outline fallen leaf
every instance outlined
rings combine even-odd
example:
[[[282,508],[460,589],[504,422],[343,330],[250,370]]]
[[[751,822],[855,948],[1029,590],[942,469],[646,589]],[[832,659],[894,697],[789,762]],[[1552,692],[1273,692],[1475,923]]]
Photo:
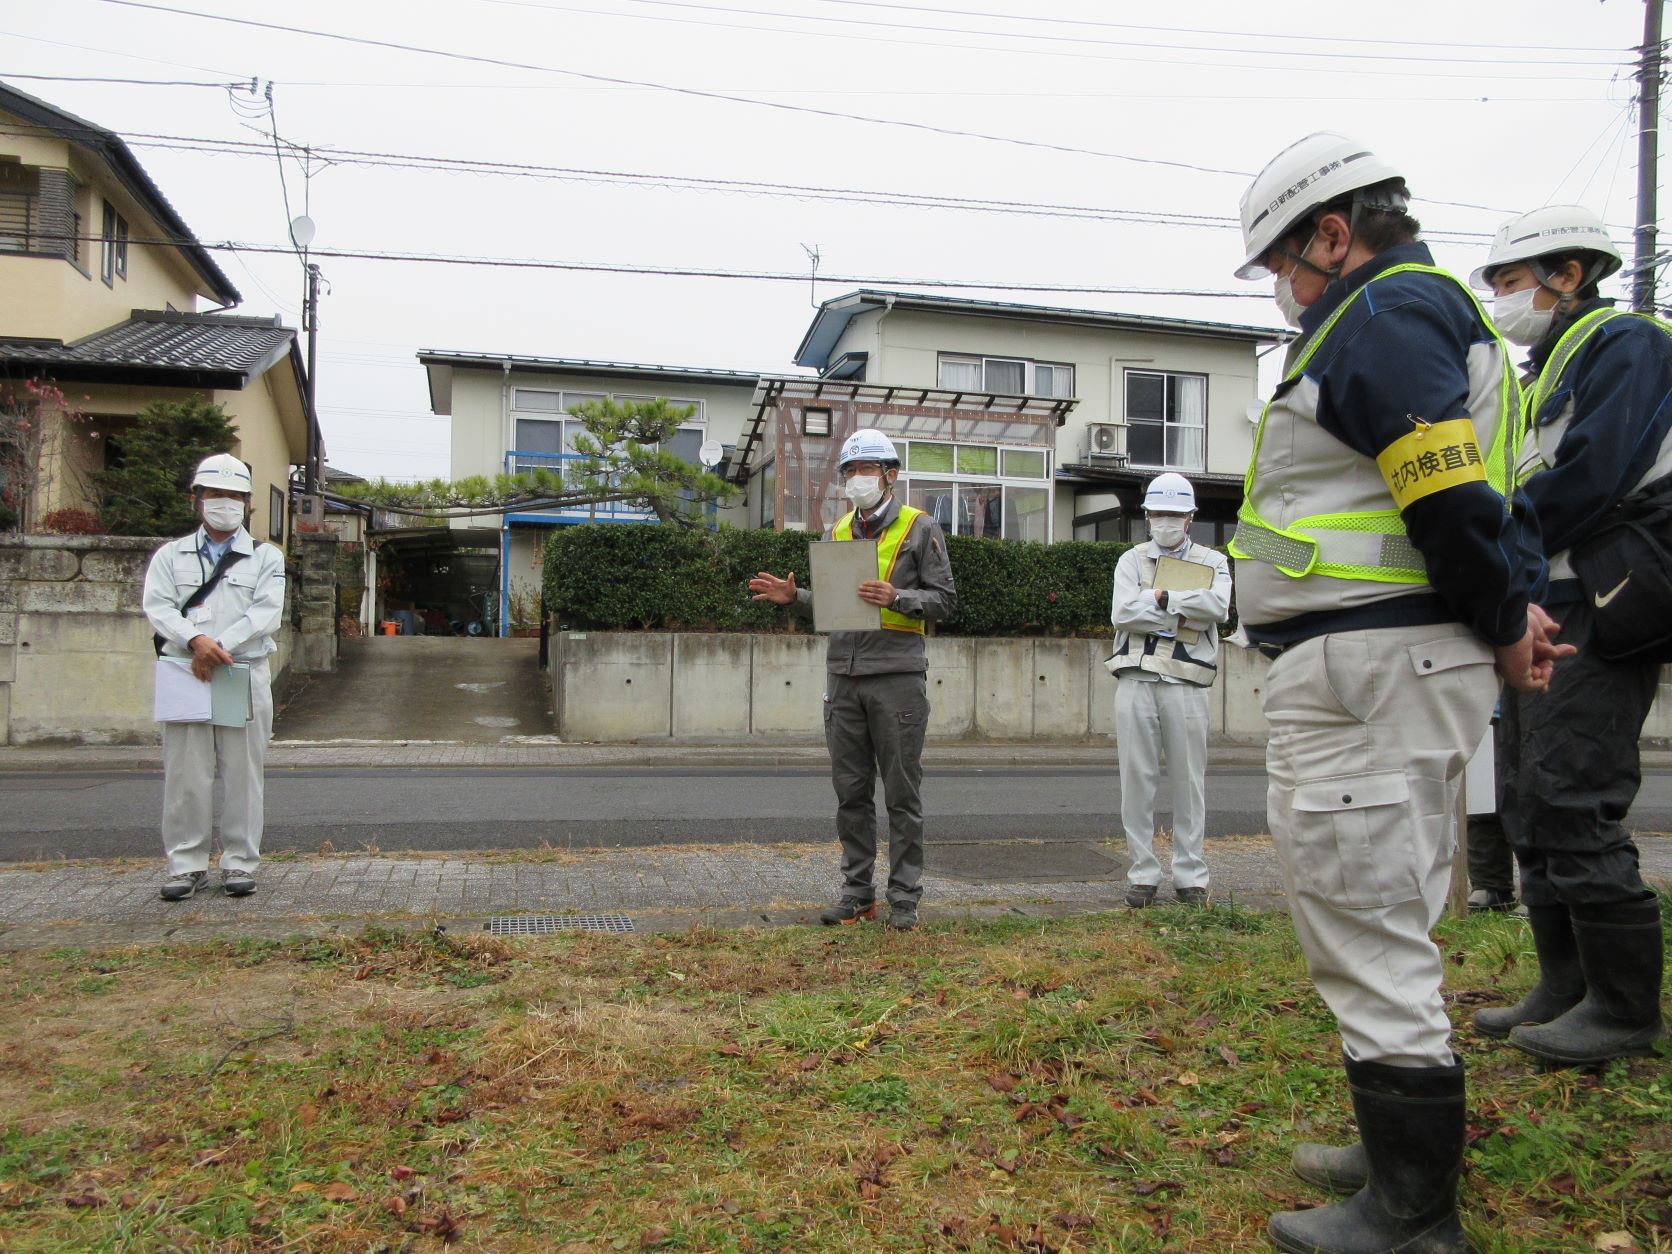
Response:
[[[1200,1082],[1199,1076],[1193,1072],[1187,1071],[1181,1073],[1176,1079],[1176,1083],[1181,1086],[1197,1086]]]
[[[821,1060],[819,1055],[815,1054],[809,1054],[802,1059],[799,1065],[800,1070],[804,1071],[810,1071],[816,1069],[819,1065]]]
[[[92,1208],[104,1205],[104,1199],[96,1194],[88,1192],[69,1196],[64,1199],[65,1205],[73,1209]]]
[[[311,1101],[300,1105],[297,1109],[297,1117],[304,1126],[312,1126],[317,1120],[319,1113],[319,1106]]]
[[[1593,1241],[1593,1248],[1606,1254],[1639,1254],[1639,1248],[1630,1233],[1623,1231],[1616,1231],[1597,1235]]]
[[[733,1200],[729,1199],[724,1199],[717,1204],[719,1210],[728,1215],[736,1215],[740,1212],[741,1208],[740,1204]]]
[[[391,1179],[398,1181],[409,1178],[416,1174],[415,1169],[405,1165],[396,1165],[390,1169],[388,1173]]]
[[[384,1199],[383,1204],[384,1209],[397,1217],[404,1215],[408,1207],[407,1201],[399,1196],[391,1196]]]
[[[310,1182],[303,1181],[293,1184],[288,1191],[292,1194],[317,1191],[317,1186]]]
[[[1179,1191],[1182,1187],[1181,1183],[1175,1180],[1160,1180],[1138,1182],[1134,1187],[1134,1192],[1139,1196],[1146,1197],[1161,1191]]]
[[[1241,1060],[1239,1055],[1228,1046],[1222,1045],[1218,1047],[1218,1054],[1228,1066],[1236,1066],[1240,1064]]]
[[[1007,1073],[991,1073],[985,1077],[987,1084],[996,1091],[1002,1093],[1012,1092],[1016,1088],[1018,1081],[1018,1077]]]
[[[882,1186],[871,1180],[861,1180],[858,1186],[860,1194],[865,1200],[876,1200],[882,1196]]]
[[[1094,1221],[1090,1216],[1082,1214],[1059,1213],[1050,1217],[1050,1222],[1068,1231],[1073,1231],[1093,1227]]]
[[[348,1202],[357,1200],[357,1193],[353,1187],[345,1182],[336,1181],[327,1185],[321,1192],[321,1196],[327,1201]]]
[[[1214,1160],[1218,1166],[1225,1167],[1232,1166],[1236,1158],[1233,1152],[1229,1147],[1222,1146],[1213,1151]]]
[[[670,1235],[669,1229],[663,1227],[653,1227],[643,1231],[640,1236],[640,1249],[653,1249],[667,1241]]]

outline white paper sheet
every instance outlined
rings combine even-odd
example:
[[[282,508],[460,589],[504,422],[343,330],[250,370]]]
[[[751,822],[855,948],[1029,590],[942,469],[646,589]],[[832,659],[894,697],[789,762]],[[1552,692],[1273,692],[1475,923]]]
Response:
[[[808,550],[813,593],[814,627],[819,632],[881,629],[881,608],[861,600],[857,591],[860,582],[878,578],[877,541],[855,539],[813,543]]]
[[[155,663],[155,682],[154,717],[157,722],[208,722],[211,716],[211,688],[209,683],[199,680],[192,674],[190,658],[159,657]]]

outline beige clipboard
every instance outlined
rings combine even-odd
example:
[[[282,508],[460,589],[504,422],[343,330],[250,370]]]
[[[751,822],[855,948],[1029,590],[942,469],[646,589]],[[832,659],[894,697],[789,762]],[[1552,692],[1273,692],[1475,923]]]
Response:
[[[813,595],[814,627],[817,632],[881,630],[881,608],[860,599],[858,589],[860,582],[878,578],[877,541],[872,539],[813,542],[809,547],[809,564]]]
[[[1153,587],[1167,592],[1180,592],[1203,589],[1211,587],[1215,572],[1213,567],[1207,564],[1162,555],[1158,559]],[[1185,626],[1181,623],[1178,629],[1178,638],[1188,645],[1195,644],[1201,637],[1198,629]]]

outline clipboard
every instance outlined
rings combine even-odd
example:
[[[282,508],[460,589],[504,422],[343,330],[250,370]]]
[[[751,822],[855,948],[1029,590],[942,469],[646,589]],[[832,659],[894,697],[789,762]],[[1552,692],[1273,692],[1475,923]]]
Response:
[[[1181,592],[1210,588],[1214,578],[1214,568],[1208,564],[1167,556],[1158,557],[1153,587],[1167,592]],[[1181,623],[1177,632],[1178,638],[1187,645],[1195,644],[1200,638],[1201,633],[1199,629],[1187,627]]]
[[[252,712],[250,667],[247,662],[216,666],[209,683],[199,680],[191,673],[191,659],[166,656],[157,659],[155,665],[154,720],[160,722],[202,722],[218,726],[241,727],[251,720]]]
[[[877,579],[877,541],[872,539],[813,542],[809,547],[809,569],[813,593],[814,629],[818,632],[881,630],[881,609],[860,599],[857,590],[860,582]]]

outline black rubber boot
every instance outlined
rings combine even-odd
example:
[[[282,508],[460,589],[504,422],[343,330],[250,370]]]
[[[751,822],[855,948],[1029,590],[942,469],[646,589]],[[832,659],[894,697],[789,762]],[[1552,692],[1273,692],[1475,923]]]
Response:
[[[1515,1028],[1509,1035],[1510,1043],[1547,1063],[1559,1065],[1592,1065],[1623,1057],[1655,1055],[1655,1045],[1667,1035],[1660,1007],[1664,952],[1658,899],[1573,908],[1571,913],[1587,990],[1582,1002],[1548,1023]]]
[[[1483,1035],[1503,1039],[1518,1025],[1546,1023],[1564,1014],[1582,1000],[1586,991],[1585,978],[1579,960],[1578,946],[1568,908],[1564,905],[1528,907],[1528,915],[1539,965],[1540,979],[1519,1003],[1509,1007],[1480,1009],[1473,1017],[1474,1028]]]
[[[1346,1201],[1316,1209],[1275,1214],[1268,1223],[1268,1235],[1279,1248],[1294,1254],[1466,1254],[1467,1245],[1456,1207],[1456,1191],[1464,1145],[1464,1070],[1461,1062],[1446,1066],[1413,1068],[1349,1061],[1346,1067],[1370,1178],[1363,1189]]]
[[[1338,1147],[1312,1143],[1303,1143],[1295,1148],[1291,1161],[1291,1169],[1299,1178],[1327,1191],[1347,1195],[1356,1193],[1367,1185],[1369,1174],[1369,1162],[1361,1141],[1348,1146]]]

